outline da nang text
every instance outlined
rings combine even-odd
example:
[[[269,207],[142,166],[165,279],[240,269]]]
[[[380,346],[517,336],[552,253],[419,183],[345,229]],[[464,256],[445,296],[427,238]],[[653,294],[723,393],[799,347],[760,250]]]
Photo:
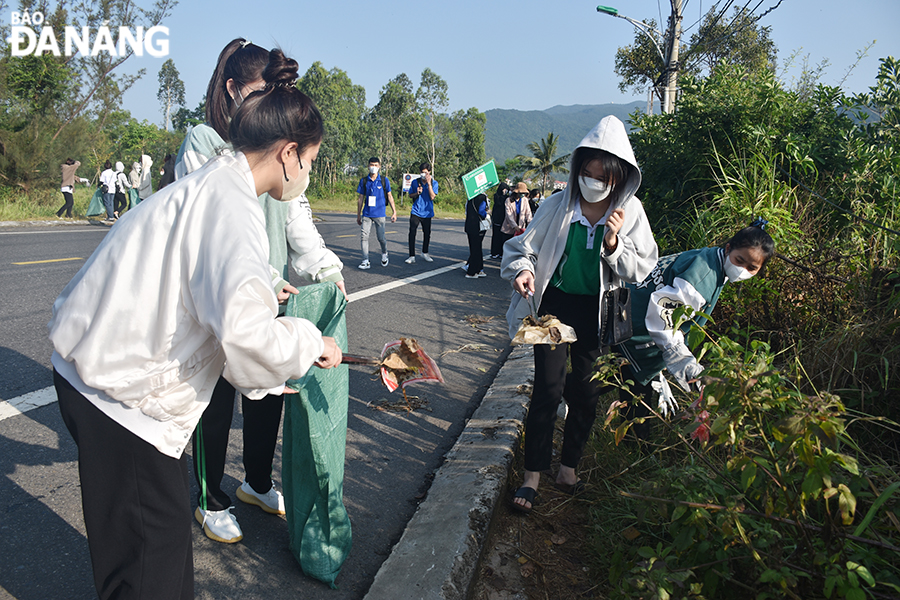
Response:
[[[43,26],[44,20],[42,13],[12,12],[10,35],[7,39],[10,45],[11,56],[39,55],[49,53],[55,56],[71,56],[79,52],[82,56],[96,56],[104,52],[113,57],[123,56],[131,52],[138,56],[143,56],[144,52],[154,57],[166,57],[169,52],[169,28],[164,26],[153,26],[146,30],[141,26],[134,28],[125,27],[111,28],[105,25],[98,27],[92,32],[90,27],[64,26],[62,41],[57,37],[57,33],[52,26]]]

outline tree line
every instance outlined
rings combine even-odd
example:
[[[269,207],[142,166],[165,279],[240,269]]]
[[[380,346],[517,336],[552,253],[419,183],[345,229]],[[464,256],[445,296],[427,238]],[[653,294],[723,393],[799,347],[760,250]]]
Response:
[[[146,72],[142,68],[133,75],[118,74],[130,54],[112,58],[107,55],[58,57],[46,53],[38,56],[11,57],[8,49],[0,59],[0,186],[29,191],[58,185],[59,165],[69,156],[82,161],[85,170],[99,173],[105,160],[131,162],[146,153],[161,165],[163,155],[176,152],[187,128],[205,121],[205,96],[193,110],[185,106],[184,84],[172,59],[166,60],[158,74],[162,125],[136,119],[124,108],[123,95]],[[373,107],[366,107],[366,91],[338,67],[327,69],[317,60],[298,81],[296,86],[314,100],[324,117],[326,133],[318,159],[314,165],[313,190],[332,194],[339,183],[354,180],[371,155],[380,156],[386,174],[398,185],[404,172],[417,173],[420,162],[432,163],[434,173],[449,192],[461,190],[460,176],[485,162],[485,115],[475,107],[449,112],[449,90],[446,81],[428,67],[421,73],[418,86],[403,72],[384,84]],[[98,6],[79,5],[71,7],[62,2],[46,19],[59,23],[77,22],[94,27],[106,21],[133,27],[149,27],[167,18],[174,3],[170,0],[158,0],[147,10],[128,3],[103,2]],[[9,25],[0,26],[0,37],[9,35]]]

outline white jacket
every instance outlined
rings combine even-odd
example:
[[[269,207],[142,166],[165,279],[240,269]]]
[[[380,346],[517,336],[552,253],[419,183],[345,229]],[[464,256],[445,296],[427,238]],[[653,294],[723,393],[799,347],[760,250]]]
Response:
[[[273,285],[277,291],[281,291],[287,283],[287,272],[288,256],[295,272],[305,281],[314,283],[343,281],[342,269],[343,265],[339,258],[327,248],[313,221],[311,209],[305,194],[287,203],[274,199],[266,193],[258,198],[266,219],[266,229],[269,240],[269,260],[273,270]],[[180,147],[175,166],[175,178],[180,178],[196,170],[208,160],[219,155],[232,155],[231,144],[226,143],[210,125],[202,124],[191,128]]]
[[[303,376],[325,349],[321,333],[307,320],[286,317],[276,319],[278,303],[270,281],[265,226],[250,168],[243,154],[214,159],[200,170],[168,186],[124,215],[56,300],[48,330],[57,358],[74,366],[80,381],[69,381],[82,393],[95,391],[127,407],[139,409],[147,426],[119,421],[142,439],[161,422],[167,424],[152,442],[162,453],[178,458],[203,411],[220,374],[248,397],[258,398],[286,380]]]
[[[651,271],[658,260],[658,249],[641,202],[634,194],[640,188],[641,174],[623,123],[615,117],[607,116],[586,135],[572,154],[571,165],[575,163],[580,148],[598,148],[614,154],[634,167],[619,191],[616,207],[624,210],[624,223],[618,234],[618,243],[611,255],[601,250],[600,271],[600,316],[604,315],[603,292],[622,286],[622,282],[641,282]],[[563,255],[578,196],[578,173],[570,169],[567,188],[545,199],[524,233],[511,239],[504,245],[501,276],[512,282],[522,270],[532,271],[535,277],[534,305],[539,307],[543,295]],[[527,300],[513,290],[507,317],[510,337],[514,338],[523,318],[530,313]],[[556,315],[565,323],[565,315]]]
[[[141,155],[141,161],[140,184],[138,188],[138,195],[141,200],[145,200],[153,194],[151,175],[151,169],[153,162],[151,158],[147,155]]]

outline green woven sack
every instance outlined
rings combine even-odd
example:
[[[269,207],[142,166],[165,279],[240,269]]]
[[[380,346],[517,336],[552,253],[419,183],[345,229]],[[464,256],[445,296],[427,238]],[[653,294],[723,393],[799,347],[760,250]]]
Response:
[[[349,373],[346,364],[330,369],[311,368],[303,379],[289,381],[287,385],[299,393],[285,395],[285,410],[283,440],[283,485],[291,550],[305,574],[336,588],[335,580],[352,546],[351,524],[342,500],[349,389]],[[325,336],[332,336],[343,351],[347,349],[345,313],[346,299],[334,283],[323,283],[300,288],[299,294],[292,295],[286,308],[285,315],[304,318],[315,324]]]
[[[86,216],[93,216],[106,215],[106,209],[103,200],[103,195],[101,190],[97,189],[92,197],[88,208],[86,212]]]

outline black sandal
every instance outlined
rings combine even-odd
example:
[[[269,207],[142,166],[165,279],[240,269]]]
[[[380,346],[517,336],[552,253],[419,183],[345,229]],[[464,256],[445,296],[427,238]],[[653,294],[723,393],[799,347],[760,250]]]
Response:
[[[521,486],[516,492],[511,501],[511,507],[517,511],[526,514],[530,513],[536,502],[537,491],[531,487]],[[532,506],[527,506],[515,502],[516,498],[522,498]]]

